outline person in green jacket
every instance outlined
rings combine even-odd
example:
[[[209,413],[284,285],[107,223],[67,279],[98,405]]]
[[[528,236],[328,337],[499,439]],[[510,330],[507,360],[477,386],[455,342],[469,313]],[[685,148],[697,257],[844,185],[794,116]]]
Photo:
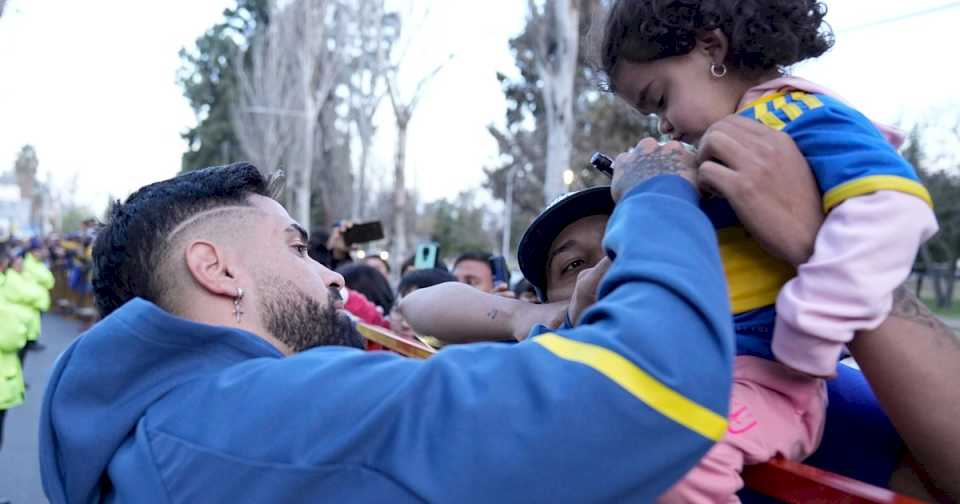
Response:
[[[30,249],[24,254],[23,261],[23,269],[24,273],[42,287],[48,291],[52,290],[55,285],[55,278],[52,272],[43,260],[43,248],[32,244]]]
[[[50,303],[49,292],[31,279],[23,274],[23,257],[19,255],[12,255],[5,253],[5,262],[0,283],[0,296],[8,305],[9,310],[13,312],[18,320],[25,324],[27,328],[26,338],[27,345],[38,340],[41,329],[41,312],[49,309]],[[27,346],[23,346],[19,353],[21,366],[23,366]]]
[[[3,442],[5,418],[7,410],[19,405],[24,401],[24,381],[21,364],[18,353],[26,343],[27,327],[9,307],[11,306],[6,301],[0,300],[0,449],[2,449]],[[10,501],[0,497],[0,504],[6,504]],[[2,269],[0,269],[0,276],[2,276]]]
[[[27,327],[21,312],[17,307],[0,296],[0,447],[2,447],[4,418],[7,410],[22,403],[24,396],[24,384],[21,363],[17,353],[25,346],[27,339]],[[5,251],[0,248],[0,283],[4,280],[9,261]],[[4,285],[0,285],[0,290],[3,290]]]
[[[47,312],[51,305],[51,292],[55,285],[55,278],[52,272],[42,259],[45,250],[37,240],[30,241],[29,249],[23,254],[22,275],[40,288],[35,295],[40,296],[38,306],[41,312]],[[36,338],[29,341],[26,347],[27,350],[42,351],[45,347]]]

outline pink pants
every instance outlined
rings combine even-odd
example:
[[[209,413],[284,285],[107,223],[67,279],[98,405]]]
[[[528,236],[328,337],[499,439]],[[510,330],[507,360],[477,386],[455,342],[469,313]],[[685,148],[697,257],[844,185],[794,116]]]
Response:
[[[740,473],[744,465],[762,463],[779,455],[799,462],[818,448],[823,429],[827,401],[825,381],[797,373],[776,362],[748,356],[740,356],[735,359],[733,385],[727,433],[681,481],[659,498],[659,503],[701,503],[705,504],[739,502],[736,493],[744,486]]]

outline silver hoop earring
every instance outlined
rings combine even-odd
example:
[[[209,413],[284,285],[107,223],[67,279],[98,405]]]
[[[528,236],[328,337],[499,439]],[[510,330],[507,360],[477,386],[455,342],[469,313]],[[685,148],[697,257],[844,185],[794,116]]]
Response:
[[[723,64],[717,64],[715,63],[710,65],[710,72],[713,77],[719,79],[724,77],[727,73],[727,67]]]
[[[663,126],[663,120],[658,118],[657,123],[657,131],[660,136],[668,134],[664,131]]]
[[[237,293],[234,299],[234,314],[238,323],[240,323],[242,316],[244,313],[241,309],[240,304],[242,299],[244,295],[242,288],[237,287]]]

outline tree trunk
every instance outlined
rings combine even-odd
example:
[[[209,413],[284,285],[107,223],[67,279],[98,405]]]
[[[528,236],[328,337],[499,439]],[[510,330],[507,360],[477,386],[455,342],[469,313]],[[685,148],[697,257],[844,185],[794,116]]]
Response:
[[[303,145],[303,157],[301,161],[299,182],[294,189],[295,194],[294,219],[306,229],[310,230],[310,201],[313,163],[314,157],[315,136],[317,115],[311,86],[312,74],[304,70],[302,74],[302,90],[305,102],[302,137]],[[302,58],[303,69],[310,68],[308,58],[311,56],[304,51]]]
[[[356,193],[354,200],[354,207],[352,212],[352,216],[355,220],[363,218],[366,212],[365,203],[366,190],[365,177],[368,155],[370,148],[370,140],[368,136],[361,134],[361,149],[359,166],[358,181]]]
[[[507,172],[503,231],[501,247],[501,255],[505,258],[509,259],[511,250],[512,216],[513,205],[514,181],[518,164],[514,165]]]
[[[946,292],[944,298],[944,304],[941,308],[951,308],[954,300],[954,290],[956,282],[957,261],[956,257],[951,256],[949,264],[947,265],[946,282]]]
[[[546,169],[544,194],[546,204],[567,191],[563,179],[563,173],[571,168],[572,148],[572,139],[574,131],[574,86],[577,67],[579,27],[579,9],[578,2],[574,0],[555,0],[544,9],[554,9],[554,16],[546,15],[546,19],[553,22],[545,27],[547,41],[541,45],[541,50],[549,53],[540,55],[542,62],[540,67],[544,77],[544,95],[547,129]]]
[[[397,120],[398,133],[396,149],[393,202],[393,231],[391,256],[395,264],[399,265],[404,261],[408,254],[406,238],[406,208],[405,171],[405,154],[408,122],[403,120]]]
[[[933,285],[935,296],[936,307],[945,308],[947,304],[947,295],[943,280],[943,268],[940,264],[934,263],[927,244],[924,244],[920,249],[921,257],[924,263],[927,274],[931,275],[931,280]]]

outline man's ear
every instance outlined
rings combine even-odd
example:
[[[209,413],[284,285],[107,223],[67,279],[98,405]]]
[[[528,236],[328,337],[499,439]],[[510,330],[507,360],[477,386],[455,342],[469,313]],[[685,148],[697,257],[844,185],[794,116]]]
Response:
[[[718,65],[725,62],[729,49],[729,41],[726,35],[719,29],[715,29],[701,34],[697,37],[697,45],[695,50],[703,52],[709,58],[711,62]]]
[[[195,240],[188,245],[185,252],[185,258],[188,271],[194,280],[201,286],[212,294],[235,297],[237,293],[237,282],[228,265],[222,249],[212,242],[203,240]]]

